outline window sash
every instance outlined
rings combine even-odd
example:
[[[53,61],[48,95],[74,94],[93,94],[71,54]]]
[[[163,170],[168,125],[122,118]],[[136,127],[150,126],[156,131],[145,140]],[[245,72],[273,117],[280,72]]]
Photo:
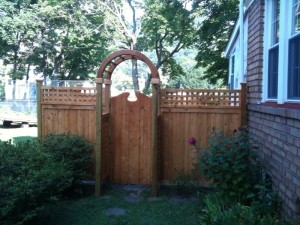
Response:
[[[268,98],[271,99],[276,99],[278,95],[278,59],[279,47],[277,44],[276,46],[270,49],[269,50],[268,72]]]
[[[293,7],[293,28],[292,33],[295,34],[300,32],[300,0],[294,0]]]
[[[288,98],[290,99],[294,99],[299,100],[300,98],[300,34],[290,39],[289,44],[289,67],[288,86]]]
[[[272,46],[277,44],[279,41],[279,34],[280,28],[279,24],[280,4],[280,0],[275,0],[273,4],[272,15],[272,23],[271,21],[272,27],[272,37],[271,42]]]

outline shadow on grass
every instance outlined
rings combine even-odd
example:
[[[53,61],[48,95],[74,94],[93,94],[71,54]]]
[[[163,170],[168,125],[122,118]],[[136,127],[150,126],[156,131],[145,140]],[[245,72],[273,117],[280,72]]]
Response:
[[[201,209],[201,199],[192,199],[186,198],[175,201],[168,195],[162,194],[157,198],[151,198],[149,189],[145,189],[141,191],[120,186],[116,188],[114,186],[103,191],[103,195],[99,197],[95,197],[93,194],[93,187],[91,187],[90,193],[80,198],[66,198],[60,201],[57,201],[45,207],[34,220],[30,221],[29,225],[36,225],[40,224],[47,225],[81,225],[85,224],[94,225],[150,225],[199,225],[199,217]],[[117,210],[115,209],[122,210],[122,214],[110,214],[108,212]],[[133,198],[136,200],[138,194],[138,201],[131,201]]]

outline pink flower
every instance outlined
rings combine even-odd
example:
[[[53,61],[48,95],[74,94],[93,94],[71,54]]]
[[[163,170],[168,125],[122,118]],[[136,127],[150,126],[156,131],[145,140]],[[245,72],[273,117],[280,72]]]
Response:
[[[196,143],[196,138],[195,137],[191,137],[188,139],[188,143],[192,145],[195,145]]]

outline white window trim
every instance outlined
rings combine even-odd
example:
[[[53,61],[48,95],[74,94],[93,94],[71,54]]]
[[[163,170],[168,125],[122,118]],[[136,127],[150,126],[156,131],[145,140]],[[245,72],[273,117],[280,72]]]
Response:
[[[234,77],[235,80],[236,64],[236,47],[234,47],[234,48],[230,55],[229,60],[229,76],[228,80],[231,88],[232,87],[234,90],[234,85],[231,84],[231,75],[235,76]],[[232,62],[233,56],[234,58],[234,69],[232,64]],[[232,72],[233,69],[233,73]]]
[[[293,20],[292,13],[292,9],[293,1],[280,1],[280,6],[279,29],[279,42],[278,74],[278,86],[277,99],[268,99],[268,66],[269,50],[271,46],[271,38],[272,32],[270,32],[272,24],[272,10],[269,10],[273,8],[272,2],[275,0],[266,0],[265,7],[264,34],[264,49],[263,56],[264,60],[263,65],[263,87],[262,102],[269,101],[275,101],[279,104],[282,104],[286,102],[300,102],[296,100],[290,100],[287,98],[288,84],[288,67],[289,45],[289,41],[292,36],[292,24]]]
[[[264,21],[264,34],[263,59],[264,59],[263,64],[263,79],[262,86],[263,84],[262,91],[263,91],[262,98],[262,102],[264,102],[270,100],[269,98],[268,100],[268,68],[269,54],[269,50],[271,46],[271,31],[270,33],[272,22],[271,24],[272,18],[272,8],[272,1],[270,0],[266,0],[265,4]]]

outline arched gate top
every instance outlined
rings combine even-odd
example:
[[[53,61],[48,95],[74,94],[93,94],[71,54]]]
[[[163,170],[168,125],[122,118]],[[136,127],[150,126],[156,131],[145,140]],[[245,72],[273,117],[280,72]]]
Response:
[[[106,79],[110,80],[112,74],[114,70],[118,65],[124,61],[132,59],[136,59],[145,62],[149,68],[151,72],[152,78],[156,78],[159,79],[159,74],[157,69],[150,59],[143,54],[135,50],[121,50],[111,54],[103,60],[98,71],[97,78],[103,78],[104,73],[106,73],[105,79]]]

